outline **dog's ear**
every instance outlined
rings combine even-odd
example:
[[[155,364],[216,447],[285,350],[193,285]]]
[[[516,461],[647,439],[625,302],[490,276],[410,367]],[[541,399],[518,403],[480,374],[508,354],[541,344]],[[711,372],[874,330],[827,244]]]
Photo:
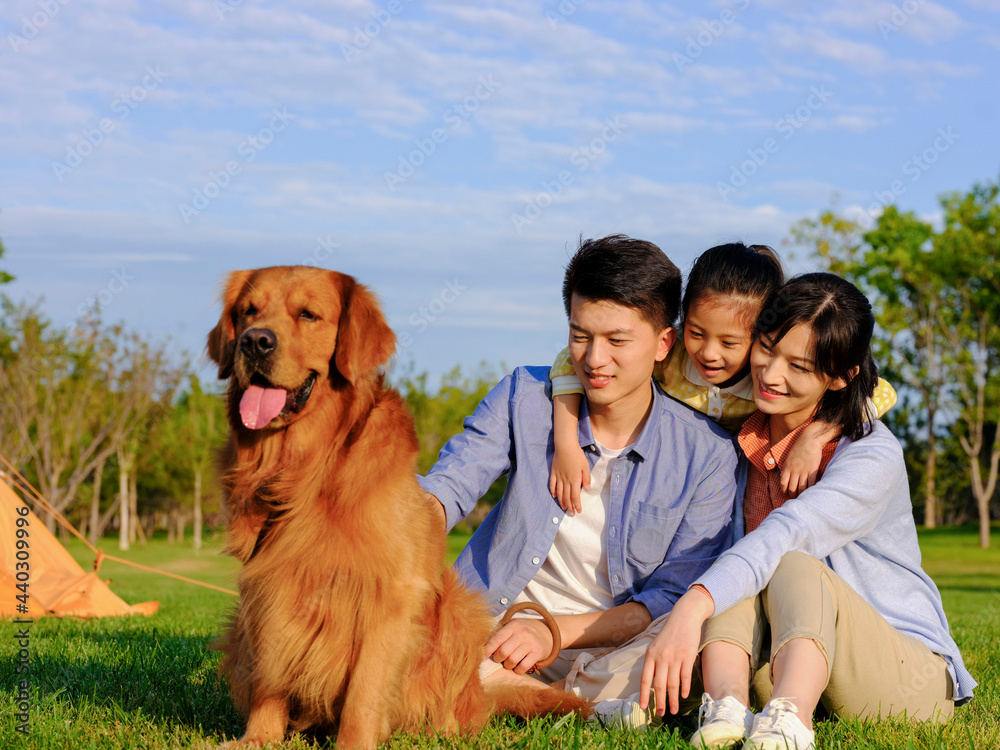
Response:
[[[387,324],[375,298],[368,289],[356,282],[351,276],[339,274],[341,305],[336,347],[333,365],[351,385],[355,385],[360,377],[370,372],[388,360],[395,350],[395,336]]]
[[[234,362],[235,343],[234,306],[240,294],[254,272],[247,270],[231,272],[227,278],[225,289],[222,295],[223,309],[219,322],[208,335],[206,350],[209,358],[219,366],[219,379],[225,379],[231,376]]]

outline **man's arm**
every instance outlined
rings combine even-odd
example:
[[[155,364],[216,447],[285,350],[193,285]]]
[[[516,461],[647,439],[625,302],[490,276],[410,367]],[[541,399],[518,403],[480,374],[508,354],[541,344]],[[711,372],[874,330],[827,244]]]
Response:
[[[584,614],[556,616],[555,620],[559,628],[563,648],[578,648],[620,645],[644,630],[653,621],[645,606],[636,602],[628,602],[607,610]],[[485,646],[484,658],[490,658],[519,674],[523,674],[552,651],[552,636],[544,622],[534,618],[515,618],[491,637]]]
[[[489,392],[471,416],[465,418],[463,432],[451,438],[441,450],[438,460],[425,477],[418,477],[418,482],[427,494],[438,501],[445,515],[445,526],[449,529],[469,514],[494,481],[510,469],[511,433],[509,419],[509,404],[513,388],[513,376],[507,376]]]
[[[630,601],[607,610],[590,613],[563,616],[555,618],[559,626],[564,648],[579,648],[620,645],[643,631],[653,621],[646,606],[638,602]]]

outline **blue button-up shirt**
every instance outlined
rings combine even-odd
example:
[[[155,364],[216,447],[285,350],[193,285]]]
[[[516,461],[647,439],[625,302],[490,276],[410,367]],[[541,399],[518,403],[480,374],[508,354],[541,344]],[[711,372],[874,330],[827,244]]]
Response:
[[[653,406],[638,438],[616,461],[610,477],[610,504],[604,533],[608,551],[608,573],[615,605],[634,600],[644,604],[654,620],[665,612],[732,542],[732,517],[737,459],[731,437],[705,416],[670,398],[652,381]],[[502,499],[486,518],[454,564],[465,583],[484,592],[495,614],[507,608],[535,575],[548,554],[565,514],[548,491],[553,445],[551,388],[547,367],[521,367],[502,380],[465,421],[465,430],[446,443],[429,475],[418,478],[422,487],[442,501],[450,527],[469,514],[495,480],[506,473],[509,481]],[[579,424],[580,441],[592,469],[599,455],[584,401]]]

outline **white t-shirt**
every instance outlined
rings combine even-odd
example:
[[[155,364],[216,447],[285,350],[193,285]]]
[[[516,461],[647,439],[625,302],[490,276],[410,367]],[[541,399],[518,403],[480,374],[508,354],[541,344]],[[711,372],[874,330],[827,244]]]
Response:
[[[615,606],[609,580],[606,529],[606,522],[610,499],[610,486],[607,481],[619,456],[625,449],[613,450],[597,443],[600,455],[591,472],[591,488],[581,490],[583,512],[573,516],[567,516],[563,519],[549,554],[532,580],[517,598],[516,602],[533,602],[543,605],[552,615],[574,615],[609,609]],[[580,650],[564,649],[561,658],[542,673],[549,679],[562,679]],[[528,611],[524,616],[538,616]]]
[[[549,553],[538,572],[516,601],[532,601],[542,605],[554,615],[578,614],[608,609],[614,606],[608,571],[607,542],[605,532],[607,515],[610,502],[610,486],[607,481],[622,450],[613,450],[597,443],[600,455],[591,472],[591,489],[581,491],[583,512],[563,519]]]

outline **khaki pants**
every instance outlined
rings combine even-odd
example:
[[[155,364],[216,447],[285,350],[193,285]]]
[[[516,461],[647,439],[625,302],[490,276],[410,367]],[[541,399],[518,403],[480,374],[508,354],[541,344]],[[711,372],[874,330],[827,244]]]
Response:
[[[566,689],[580,696],[593,701],[621,698],[626,698],[639,691],[646,651],[660,630],[668,614],[655,620],[642,632],[619,647],[590,650],[578,656],[566,677]],[[688,697],[680,700],[680,713],[687,713],[700,706],[702,691],[700,675],[696,667],[691,679],[691,686]]]
[[[732,643],[749,653],[753,685],[750,699],[760,707],[769,699],[771,686],[770,662],[781,647],[794,638],[808,638],[815,642],[828,661],[828,683],[820,701],[830,716],[873,718],[904,714],[911,719],[945,721],[952,716],[954,708],[952,683],[945,660],[918,641],[897,631],[869,604],[824,563],[804,553],[794,552],[785,555],[767,587],[758,595],[707,621],[701,647],[718,640]]]

